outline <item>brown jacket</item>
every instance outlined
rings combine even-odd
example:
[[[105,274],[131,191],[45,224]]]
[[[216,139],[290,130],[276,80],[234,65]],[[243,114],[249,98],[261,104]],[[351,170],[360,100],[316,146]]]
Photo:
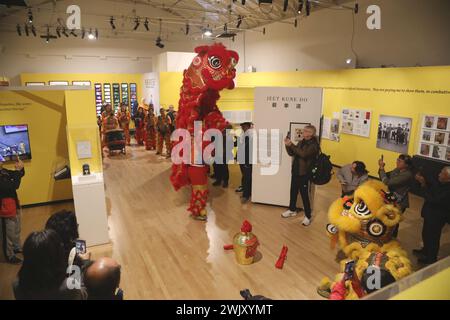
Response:
[[[288,154],[294,158],[292,164],[292,169],[291,173],[294,175],[307,175],[320,151],[320,147],[316,139],[317,138],[313,138],[309,140],[303,140],[296,145],[293,144],[285,147]]]

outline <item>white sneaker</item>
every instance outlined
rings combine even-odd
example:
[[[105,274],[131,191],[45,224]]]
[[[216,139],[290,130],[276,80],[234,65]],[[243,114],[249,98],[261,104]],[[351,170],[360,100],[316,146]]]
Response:
[[[309,219],[305,216],[302,222],[302,225],[305,226],[309,226],[311,224],[311,220]]]
[[[296,216],[298,213],[294,211],[288,210],[284,212],[280,215],[284,218],[287,218]]]

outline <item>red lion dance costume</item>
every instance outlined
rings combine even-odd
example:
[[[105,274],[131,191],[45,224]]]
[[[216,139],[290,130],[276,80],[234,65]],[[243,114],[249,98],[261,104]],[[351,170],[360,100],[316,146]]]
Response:
[[[208,129],[218,129],[221,133],[228,124],[215,103],[220,98],[219,91],[225,88],[234,89],[235,67],[239,58],[237,52],[227,50],[222,44],[218,43],[210,46],[200,46],[194,49],[198,55],[194,58],[190,66],[183,73],[183,84],[180,91],[179,107],[176,120],[177,129],[183,128],[188,130],[191,136],[191,145],[194,145],[194,121],[202,121],[201,135]],[[203,164],[172,164],[172,173],[170,179],[176,191],[186,185],[192,185],[190,205],[188,209],[194,219],[206,220],[207,213],[205,208],[208,196],[207,181],[207,167]],[[202,144],[202,153],[205,148],[210,141]],[[176,140],[174,147],[181,142]]]

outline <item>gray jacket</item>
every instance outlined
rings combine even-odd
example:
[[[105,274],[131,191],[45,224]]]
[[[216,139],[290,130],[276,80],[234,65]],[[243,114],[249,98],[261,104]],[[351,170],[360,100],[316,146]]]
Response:
[[[414,180],[413,174],[410,170],[400,171],[399,169],[395,169],[392,171],[386,173],[384,169],[379,169],[379,176],[382,182],[388,186],[390,192],[394,192],[399,199],[399,205],[403,211],[409,207],[409,198],[408,193]]]
[[[348,164],[339,169],[337,173],[337,179],[342,183],[346,183],[342,185],[342,188],[343,192],[351,192],[353,191],[359,186],[368,180],[368,174],[365,174],[361,176],[352,173],[351,170],[352,165]]]

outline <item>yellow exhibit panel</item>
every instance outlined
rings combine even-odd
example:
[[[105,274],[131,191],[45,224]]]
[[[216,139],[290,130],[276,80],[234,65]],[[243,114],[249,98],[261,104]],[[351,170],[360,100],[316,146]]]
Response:
[[[450,300],[450,267],[442,271],[406,290],[393,297],[392,300]]]
[[[28,125],[29,137],[32,159],[24,161],[26,174],[22,181],[18,194],[22,205],[36,204],[68,199],[72,199],[72,188],[70,179],[55,181],[54,172],[69,164],[66,129],[67,125],[66,112],[64,102],[64,91],[54,91],[18,90],[16,91],[0,91],[0,125]],[[7,163],[5,168],[13,168],[14,164]]]

